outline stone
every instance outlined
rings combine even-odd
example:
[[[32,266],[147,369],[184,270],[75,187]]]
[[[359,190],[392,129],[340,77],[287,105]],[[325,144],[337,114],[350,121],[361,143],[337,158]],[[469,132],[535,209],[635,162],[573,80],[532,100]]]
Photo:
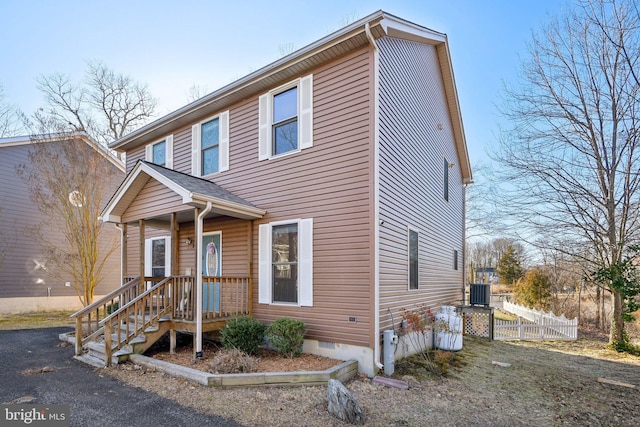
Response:
[[[360,406],[355,398],[343,384],[339,381],[331,378],[328,383],[327,393],[328,401],[328,412],[343,421],[351,424],[360,425],[364,425],[364,414]]]

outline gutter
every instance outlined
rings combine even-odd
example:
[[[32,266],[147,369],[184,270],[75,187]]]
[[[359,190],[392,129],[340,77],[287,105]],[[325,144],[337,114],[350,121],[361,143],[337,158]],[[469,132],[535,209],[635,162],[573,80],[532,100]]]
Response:
[[[379,144],[379,51],[374,38],[371,32],[369,22],[365,23],[365,33],[374,51],[374,364],[380,369],[384,368],[380,361],[380,274],[379,270],[380,262],[380,199],[379,195],[380,181]]]
[[[195,352],[196,357],[202,357],[202,312],[203,290],[202,265],[202,242],[203,238],[202,234],[204,217],[212,210],[212,203],[208,201],[206,207],[198,216],[196,226],[196,254],[197,258],[196,263],[196,334],[196,347]]]

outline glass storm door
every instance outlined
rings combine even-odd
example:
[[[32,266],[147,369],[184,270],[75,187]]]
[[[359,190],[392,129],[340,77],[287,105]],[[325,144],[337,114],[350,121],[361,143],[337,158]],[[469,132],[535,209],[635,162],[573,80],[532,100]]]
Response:
[[[202,248],[203,302],[203,311],[220,313],[221,289],[221,285],[219,281],[212,280],[213,277],[218,277],[222,275],[221,231],[212,233],[203,233]]]

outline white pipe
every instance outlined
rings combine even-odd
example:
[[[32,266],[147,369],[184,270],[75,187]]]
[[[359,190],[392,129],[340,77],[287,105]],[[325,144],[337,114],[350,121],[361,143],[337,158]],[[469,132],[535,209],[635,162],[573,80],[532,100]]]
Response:
[[[379,271],[380,259],[380,206],[379,191],[380,187],[379,148],[379,52],[374,38],[370,30],[368,21],[365,25],[365,33],[372,46],[374,54],[374,140],[374,363],[379,369],[383,369],[383,365],[380,361],[380,277]]]
[[[196,357],[202,357],[202,313],[203,291],[202,264],[202,240],[203,220],[206,215],[212,210],[212,206],[211,202],[207,202],[205,209],[198,215],[197,220],[195,234],[196,232],[196,253],[197,257],[196,264]]]

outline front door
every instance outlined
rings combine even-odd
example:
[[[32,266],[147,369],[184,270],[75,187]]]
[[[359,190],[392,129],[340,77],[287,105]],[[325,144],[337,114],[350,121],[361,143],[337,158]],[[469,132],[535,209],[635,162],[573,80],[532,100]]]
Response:
[[[208,232],[203,234],[202,247],[203,303],[203,311],[220,313],[221,290],[221,286],[219,281],[213,279],[222,275],[222,248],[221,246],[222,232]]]

